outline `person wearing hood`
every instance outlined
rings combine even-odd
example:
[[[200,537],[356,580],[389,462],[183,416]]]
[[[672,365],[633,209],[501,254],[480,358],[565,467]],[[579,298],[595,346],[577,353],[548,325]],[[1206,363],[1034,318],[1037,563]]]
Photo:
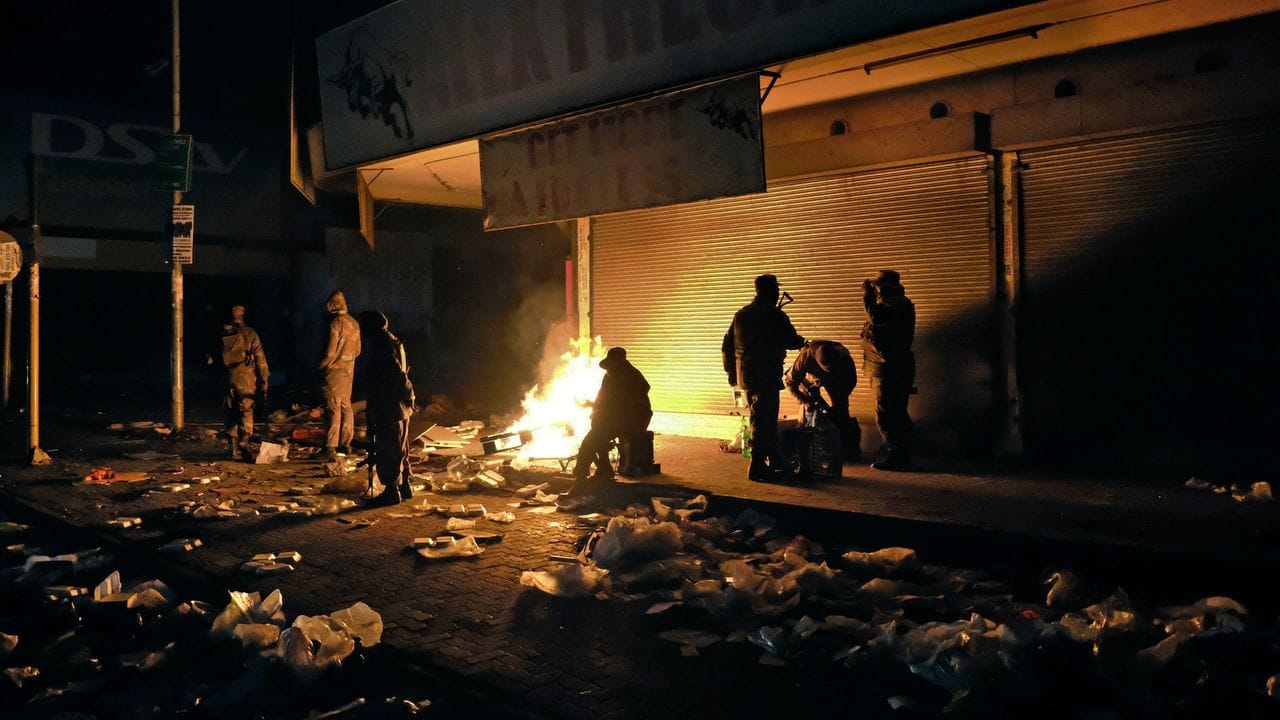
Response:
[[[259,336],[255,330],[245,324],[245,308],[242,304],[231,307],[231,322],[221,325],[219,340],[214,353],[208,359],[209,365],[214,363],[213,357],[220,357],[222,365],[225,369],[228,389],[223,402],[226,417],[225,428],[228,439],[227,457],[232,458],[244,448],[243,443],[249,439],[254,429],[253,418],[256,392],[267,392],[269,384],[269,369]]]
[[[323,395],[325,402],[327,428],[325,460],[330,462],[335,458],[340,447],[344,453],[350,453],[350,445],[354,435],[354,418],[351,401],[355,361],[362,351],[359,324],[349,315],[343,293],[339,290],[332,293],[327,300],[326,307],[329,314],[329,328],[326,348],[318,366],[323,376]]]
[[[797,349],[803,346],[804,338],[798,334],[786,313],[778,305],[780,286],[776,275],[759,275],[754,282],[756,294],[751,303],[738,310],[722,342],[722,360],[730,385],[741,388],[745,393],[750,415],[751,446],[752,450],[748,476],[752,481],[767,481],[779,478],[784,472],[784,464],[778,451],[777,428],[782,382],[782,367],[788,349]]]
[[[610,445],[615,439],[629,437],[645,432],[652,417],[652,410],[648,394],[650,385],[639,370],[626,359],[626,349],[619,347],[610,348],[599,366],[606,371],[596,398],[592,405],[591,427],[581,443],[574,469],[574,483],[569,496],[580,496],[586,493],[591,464],[595,463],[596,469],[590,480],[591,484],[600,487],[613,480],[614,474],[609,458]]]
[[[861,334],[863,345],[863,365],[870,379],[876,414],[877,425],[884,439],[881,458],[871,465],[880,470],[904,470],[910,467],[914,425],[908,413],[909,396],[913,391],[915,375],[915,357],[912,349],[916,317],[914,305],[906,296],[897,271],[881,269],[875,279],[863,280],[864,306],[868,317]]]
[[[375,498],[374,503],[390,505],[412,497],[411,476],[408,460],[408,422],[415,404],[414,388],[409,378],[407,360],[402,342],[389,330],[389,321],[380,311],[366,311],[360,314],[359,324],[364,340],[364,352],[362,358],[362,376],[368,392],[366,415],[372,451],[372,460],[378,476],[385,488],[382,494]]]

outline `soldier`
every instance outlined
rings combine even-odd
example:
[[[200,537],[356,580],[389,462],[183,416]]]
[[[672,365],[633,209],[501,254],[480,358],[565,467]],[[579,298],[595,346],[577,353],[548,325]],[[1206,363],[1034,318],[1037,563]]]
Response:
[[[777,449],[777,424],[782,367],[788,349],[800,348],[805,341],[796,331],[787,315],[778,306],[780,288],[776,275],[759,275],[755,280],[756,295],[752,301],[737,312],[722,342],[722,360],[730,385],[739,387],[745,392],[749,410],[752,453],[748,476],[753,481],[776,480],[785,468]]]
[[[245,308],[242,304],[231,307],[231,322],[221,326],[219,342],[216,350],[226,371],[228,390],[224,399],[224,408],[226,412],[226,431],[228,438],[227,457],[233,459],[253,432],[253,417],[256,392],[267,392],[269,384],[269,369],[258,333],[245,324]],[[214,363],[211,356],[207,362]]]
[[[884,470],[904,470],[910,467],[914,425],[908,413],[908,399],[913,390],[915,374],[915,358],[912,349],[915,327],[915,307],[906,296],[897,271],[881,269],[874,280],[868,279],[863,281],[864,303],[868,318],[862,331],[864,368],[869,376],[876,409],[877,425],[884,439],[881,458],[872,464],[873,468]]]
[[[370,458],[385,489],[375,500],[375,504],[392,505],[412,497],[411,476],[408,460],[408,422],[415,404],[414,389],[408,375],[407,359],[401,341],[390,332],[387,317],[378,311],[364,311],[360,317],[360,327],[364,337],[365,345],[362,373],[368,392],[366,415],[371,441],[372,454]]]
[[[831,419],[839,431],[845,459],[850,461],[859,459],[861,434],[859,424],[850,416],[849,398],[857,383],[857,376],[855,364],[847,348],[839,342],[827,340],[813,340],[805,343],[791,367],[784,376],[784,384],[791,393],[812,412],[824,402],[821,393],[825,388],[828,399]]]
[[[358,323],[348,314],[344,294],[335,290],[327,300],[326,307],[330,316],[328,339],[325,352],[318,366],[323,375],[323,388],[327,425],[326,449],[322,459],[329,461],[335,460],[340,447],[343,453],[350,453],[350,444],[354,435],[354,418],[351,403],[351,396],[355,361],[361,351],[360,329]]]
[[[601,487],[613,480],[614,473],[608,458],[610,443],[617,438],[633,436],[645,432],[652,417],[652,412],[648,393],[650,385],[639,370],[627,360],[625,348],[613,347],[599,364],[606,372],[593,405],[591,428],[581,443],[574,470],[575,482],[568,494],[572,497],[584,494],[591,463],[595,461],[596,471],[591,478],[592,483]]]

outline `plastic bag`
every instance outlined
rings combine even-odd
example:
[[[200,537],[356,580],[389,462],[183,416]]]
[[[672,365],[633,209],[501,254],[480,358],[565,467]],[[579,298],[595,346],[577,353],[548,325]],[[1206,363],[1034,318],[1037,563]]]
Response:
[[[380,614],[363,602],[357,602],[348,608],[334,612],[330,616],[331,621],[341,626],[350,634],[360,640],[363,647],[370,647],[379,643],[383,630],[383,624]]]
[[[534,588],[542,592],[559,597],[588,597],[594,594],[609,572],[593,566],[574,564],[561,566],[555,570],[543,572],[526,571],[521,573],[520,580],[521,586]]]
[[[243,623],[235,626],[232,635],[247,648],[263,648],[278,644],[280,633],[280,628],[273,624]]]
[[[846,564],[852,568],[870,572],[876,575],[886,576],[905,570],[910,571],[920,569],[920,562],[914,550],[902,547],[890,547],[870,552],[849,551],[842,556]]]
[[[456,542],[433,548],[424,547],[417,550],[418,554],[422,557],[430,560],[449,559],[475,556],[485,552],[473,537],[465,537]]]
[[[604,534],[595,544],[593,558],[597,564],[607,569],[616,569],[644,561],[665,558],[679,551],[682,546],[681,534],[677,525],[669,522],[650,524],[648,518],[627,518],[619,516],[611,519]]]

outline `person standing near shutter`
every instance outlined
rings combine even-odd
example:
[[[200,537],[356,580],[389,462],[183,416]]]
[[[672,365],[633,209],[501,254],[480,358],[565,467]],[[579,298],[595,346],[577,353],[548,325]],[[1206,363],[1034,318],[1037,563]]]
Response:
[[[332,292],[325,305],[329,315],[329,330],[326,348],[318,366],[323,376],[323,391],[327,425],[326,448],[323,458],[327,462],[335,459],[339,448],[345,453],[350,453],[350,444],[354,435],[354,417],[351,401],[355,361],[362,351],[359,324],[349,314],[344,294],[340,290]]]
[[[874,280],[868,279],[863,281],[864,305],[868,318],[862,331],[864,369],[869,377],[876,410],[877,425],[884,439],[881,458],[871,465],[880,470],[904,470],[910,468],[914,425],[908,413],[908,402],[915,380],[915,357],[912,349],[916,317],[914,305],[906,296],[897,271],[881,269]]]
[[[266,392],[269,386],[269,369],[259,336],[255,330],[245,324],[245,306],[237,305],[231,308],[231,322],[222,326],[217,350],[226,371],[227,391],[223,403],[226,414],[225,429],[228,440],[227,456],[233,459],[253,433],[253,417],[256,392]],[[211,356],[208,361],[211,365],[213,361]]]
[[[788,349],[799,349],[805,341],[797,332],[785,312],[779,308],[780,287],[776,275],[759,275],[755,280],[756,295],[752,301],[737,312],[722,342],[722,360],[730,385],[739,387],[745,392],[749,409],[752,453],[748,476],[753,482],[779,479],[785,469],[777,448],[777,428],[782,380],[782,367]]]

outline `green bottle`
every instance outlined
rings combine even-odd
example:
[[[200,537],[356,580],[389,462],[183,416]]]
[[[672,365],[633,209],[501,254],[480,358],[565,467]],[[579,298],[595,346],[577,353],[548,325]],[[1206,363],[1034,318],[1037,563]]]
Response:
[[[741,434],[742,440],[742,454],[744,458],[751,458],[751,435],[748,417],[742,416]]]

